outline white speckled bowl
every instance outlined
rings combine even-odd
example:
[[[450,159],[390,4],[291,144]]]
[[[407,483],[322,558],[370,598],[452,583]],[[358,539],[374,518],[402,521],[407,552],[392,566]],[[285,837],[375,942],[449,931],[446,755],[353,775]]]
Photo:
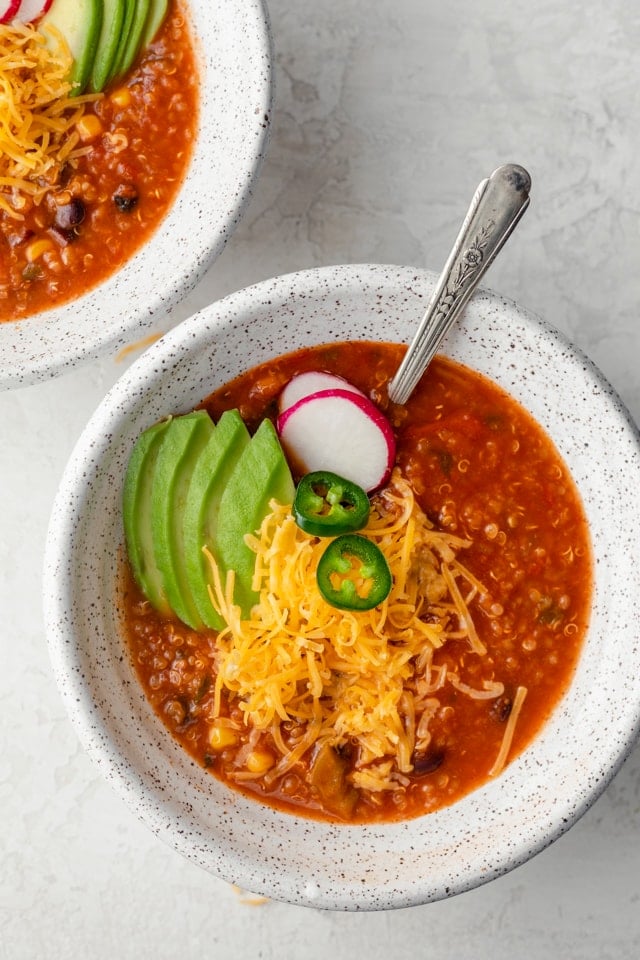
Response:
[[[214,11],[209,0],[188,0],[201,80],[199,130],[188,175],[169,214],[143,248],[111,278],[70,304],[15,322],[0,323],[0,389],[13,388],[61,374],[83,362],[116,352],[140,339],[160,322],[165,330],[173,307],[191,290],[220,253],[242,217],[267,147],[273,94],[271,40],[267,9],[262,0],[217,0]]]
[[[130,666],[118,628],[115,606],[117,550],[123,539],[120,504],[123,475],[130,450],[141,430],[169,412],[187,411],[219,385],[248,366],[303,345],[351,338],[410,340],[435,281],[433,274],[400,267],[350,266],[303,272],[262,283],[218,302],[181,324],[144,354],[110,392],[86,428],[67,467],[52,515],[45,561],[45,616],[53,665],[68,711],[88,752],[111,783],[159,837],[218,876],[268,897],[325,908],[361,910],[400,907],[444,898],[491,880],[528,859],[565,832],[605,788],[636,739],[640,716],[640,566],[634,560],[640,550],[640,515],[636,508],[640,477],[640,439],[622,404],[593,365],[552,328],[505,299],[485,291],[476,295],[446,342],[444,352],[491,377],[519,399],[549,431],[578,483],[590,523],[595,554],[595,606],[586,644],[573,685],[536,741],[500,778],[438,813],[390,826],[336,826],[279,813],[234,793],[194,763],[172,739],[148,706]]]

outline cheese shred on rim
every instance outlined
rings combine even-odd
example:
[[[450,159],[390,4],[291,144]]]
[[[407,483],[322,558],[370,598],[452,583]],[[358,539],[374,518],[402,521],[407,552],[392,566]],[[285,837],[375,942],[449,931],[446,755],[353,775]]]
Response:
[[[73,61],[71,54],[62,36],[50,25],[46,36],[31,25],[17,22],[0,26],[0,210],[13,219],[23,220],[22,212],[29,202],[39,204],[47,192],[57,186],[62,168],[89,151],[82,143],[76,126],[84,113],[86,104],[100,98],[101,94],[73,95],[73,87],[67,78]]]
[[[212,571],[211,599],[226,625],[216,639],[216,680],[212,722],[222,717],[223,693],[237,703],[252,734],[269,732],[280,756],[268,772],[237,769],[236,780],[263,779],[269,785],[291,769],[311,748],[340,747],[348,743],[357,747],[357,764],[350,778],[354,786],[373,793],[407,787],[415,756],[426,753],[431,740],[430,723],[440,707],[438,693],[447,684],[473,699],[496,699],[505,692],[502,682],[486,679],[480,688],[471,687],[443,664],[434,664],[434,652],[452,639],[466,641],[474,654],[485,655],[468,607],[487,591],[457,558],[471,542],[435,529],[415,500],[411,487],[396,470],[388,487],[373,498],[370,519],[362,534],[375,541],[386,557],[393,576],[393,589],[381,606],[365,612],[340,611],[327,604],[316,587],[315,572],[328,541],[305,534],[295,523],[289,506],[274,502],[257,535],[245,538],[256,557],[253,587],[260,597],[247,620],[233,602],[234,579],[232,571],[223,584],[214,558],[207,552]],[[489,775],[496,776],[506,763],[516,722],[527,690],[519,688],[516,703],[505,729],[502,745]],[[283,725],[296,728],[297,738],[283,737]]]

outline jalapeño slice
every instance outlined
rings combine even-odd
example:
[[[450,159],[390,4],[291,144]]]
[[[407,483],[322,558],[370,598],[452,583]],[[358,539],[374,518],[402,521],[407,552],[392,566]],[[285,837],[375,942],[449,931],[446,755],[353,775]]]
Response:
[[[390,592],[392,585],[392,576],[385,557],[374,542],[358,534],[347,534],[338,537],[329,544],[319,561],[316,576],[319,589],[324,599],[334,607],[344,610],[363,611],[371,609],[384,601]]]
[[[304,476],[298,485],[293,505],[293,516],[298,526],[306,532],[314,536],[336,536],[360,529],[366,525],[369,516],[370,504],[367,494],[361,487],[329,471],[315,471]]]

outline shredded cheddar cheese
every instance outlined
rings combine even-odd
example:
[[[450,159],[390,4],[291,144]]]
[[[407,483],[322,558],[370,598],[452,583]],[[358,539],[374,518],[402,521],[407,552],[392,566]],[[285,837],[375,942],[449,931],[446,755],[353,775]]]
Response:
[[[252,733],[244,750],[249,757],[260,732],[268,731],[279,753],[267,770],[253,771],[237,757],[239,781],[264,777],[268,784],[289,771],[310,748],[339,747],[348,742],[357,745],[358,760],[351,779],[354,786],[373,792],[406,787],[415,755],[428,749],[430,722],[440,706],[436,693],[447,683],[476,700],[501,697],[504,687],[499,681],[487,680],[477,689],[463,682],[455,673],[433,663],[433,653],[450,639],[465,640],[474,653],[484,654],[468,608],[474,598],[487,592],[456,558],[470,542],[434,529],[416,502],[411,487],[396,470],[389,487],[373,499],[370,520],[362,533],[378,544],[389,564],[394,579],[391,594],[378,608],[362,612],[340,611],[327,604],[314,581],[317,563],[328,542],[302,532],[291,515],[290,506],[274,503],[258,534],[245,539],[257,556],[253,586],[260,596],[248,620],[233,602],[234,573],[223,584],[213,556],[208,555],[212,570],[211,598],[227,625],[217,636],[217,671],[212,723],[219,722],[224,692],[236,700]],[[511,740],[505,736],[501,753],[506,757]]]
[[[82,144],[76,127],[84,114],[86,104],[98,98],[99,94],[72,96],[72,85],[67,79],[72,62],[72,57],[62,37],[50,27],[46,37],[33,26],[16,22],[0,26],[0,210],[16,221],[24,219],[23,212],[29,204],[40,203],[44,195],[57,185],[62,168],[90,149]]]
[[[507,761],[517,722],[519,716],[527,693],[527,688],[522,686],[518,686],[516,693],[506,726],[499,752],[489,773],[491,777],[497,776],[503,769]]]

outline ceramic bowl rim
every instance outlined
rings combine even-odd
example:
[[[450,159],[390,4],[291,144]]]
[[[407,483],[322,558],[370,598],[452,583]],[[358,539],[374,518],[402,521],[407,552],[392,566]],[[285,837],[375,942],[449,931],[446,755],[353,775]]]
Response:
[[[149,783],[134,769],[123,764],[119,746],[96,738],[97,717],[80,670],[73,660],[73,633],[68,611],[73,588],[69,580],[72,532],[76,514],[84,506],[83,470],[89,460],[99,463],[108,449],[105,431],[113,437],[131,414],[132,397],[149,397],[166,372],[192,353],[201,338],[216,338],[225,328],[225,316],[238,315],[292,293],[309,299],[325,285],[354,282],[356,276],[364,284],[383,286],[386,277],[394,277],[394,282],[435,284],[435,274],[411,268],[368,264],[318,268],[296,272],[248,287],[220,300],[190,317],[150,348],[119,380],[95,412],[79,440],[60,485],[47,538],[44,580],[45,626],[53,669],[69,714],[84,746],[120,795],[133,807],[154,832],[182,853],[227,880],[259,893],[270,894],[269,867],[253,873],[239,857],[221,855],[215,870],[198,845],[193,831],[176,831],[175,817],[156,790],[152,804],[147,803]],[[520,865],[557,839],[584,814],[614,777],[640,732],[640,678],[635,682],[633,702],[625,703],[619,739],[597,760],[590,760],[583,787],[569,803],[561,802],[546,819],[524,828],[516,843],[510,843],[493,864],[475,864],[472,870],[462,870],[447,888],[432,889],[427,879],[416,879],[412,887],[363,889],[359,898],[334,879],[301,887],[283,882],[277,898],[305,905],[344,910],[390,909],[441,899],[478,886]],[[477,294],[489,304],[514,315],[525,325],[552,341],[600,392],[604,403],[612,405],[634,453],[636,471],[640,469],[640,435],[625,406],[597,367],[556,328],[496,293],[484,289]],[[318,831],[330,843],[343,836],[395,838],[406,854],[415,826],[429,817],[390,825],[379,831],[350,826]],[[266,824],[274,824],[273,813],[264,807]],[[635,647],[626,656],[640,657]]]

